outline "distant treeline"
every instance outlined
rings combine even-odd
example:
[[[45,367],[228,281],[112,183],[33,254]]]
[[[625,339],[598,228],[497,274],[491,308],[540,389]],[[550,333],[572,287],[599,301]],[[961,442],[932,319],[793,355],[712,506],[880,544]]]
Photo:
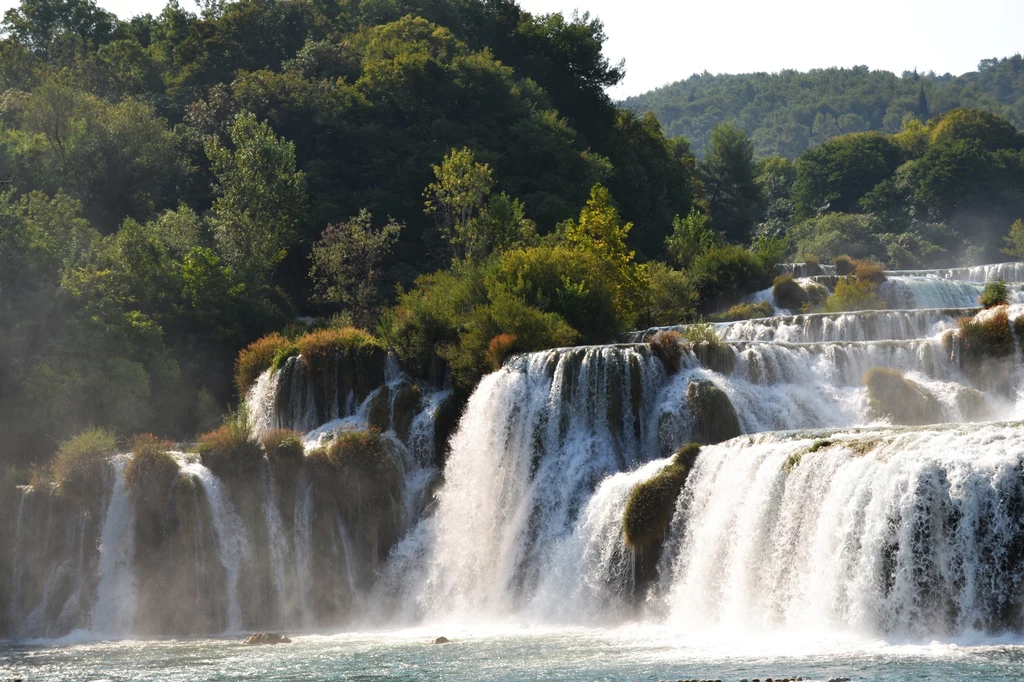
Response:
[[[664,126],[669,137],[685,136],[700,156],[715,126],[725,122],[741,128],[752,139],[756,156],[776,155],[791,158],[838,135],[869,131],[898,133],[908,115],[923,120],[956,108],[981,108],[1004,116],[1019,129],[1024,129],[1024,58],[1019,54],[1008,58],[981,60],[977,71],[960,75],[906,72],[899,76],[887,71],[871,71],[867,67],[815,69],[805,73],[789,70],[780,72],[733,75],[696,74],[683,80],[625,100],[622,106],[638,114],[653,112]]]

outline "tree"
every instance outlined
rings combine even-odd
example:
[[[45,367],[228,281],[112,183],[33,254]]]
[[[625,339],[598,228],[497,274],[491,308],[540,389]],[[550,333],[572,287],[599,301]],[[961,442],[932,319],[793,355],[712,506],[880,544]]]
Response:
[[[709,149],[701,165],[701,174],[707,190],[711,229],[723,234],[730,242],[745,242],[749,240],[757,214],[760,194],[755,180],[753,160],[753,147],[743,130],[728,124],[721,124],[712,131]]]
[[[597,183],[591,190],[590,198],[580,213],[578,221],[570,220],[559,225],[559,233],[564,241],[574,248],[594,254],[609,270],[610,276],[616,285],[616,309],[621,318],[634,313],[638,304],[637,295],[647,287],[646,267],[634,262],[635,253],[627,248],[626,241],[633,224],[629,223],[622,224],[608,189]]]
[[[453,258],[458,259],[465,257],[475,250],[477,237],[473,229],[474,219],[479,213],[494,183],[490,166],[476,162],[473,152],[468,148],[452,150],[439,165],[432,166],[436,180],[428,185],[424,192],[426,199],[425,213],[434,215],[441,236],[451,246]]]
[[[673,222],[673,233],[666,238],[665,243],[666,249],[677,265],[682,268],[688,268],[694,259],[712,248],[720,245],[720,240],[714,231],[710,226],[708,216],[695,208],[684,218],[676,216]]]
[[[10,9],[4,14],[3,31],[34,51],[44,55],[54,42],[67,35],[77,37],[95,46],[110,39],[117,25],[117,16],[100,8],[91,0],[22,0],[20,7]]]
[[[796,163],[797,177],[793,186],[792,197],[798,215],[802,217],[813,216],[824,210],[840,212],[856,212],[859,200],[892,174],[903,160],[899,146],[888,136],[877,133],[859,133],[841,136],[803,154]]]
[[[371,214],[364,209],[356,216],[343,223],[328,226],[323,232],[320,240],[313,247],[310,258],[312,265],[310,273],[315,289],[314,298],[322,302],[342,305],[350,312],[354,324],[363,328],[370,328],[375,320],[380,297],[378,284],[381,274],[380,265],[396,241],[403,226],[392,220],[380,228],[373,227]]]
[[[1008,235],[1004,239],[1007,245],[1001,252],[1019,259],[1024,259],[1024,220],[1018,219],[1012,225]]]
[[[208,138],[205,147],[216,181],[217,196],[212,207],[210,220],[220,252],[227,262],[237,269],[248,284],[258,286],[268,284],[275,266],[284,258],[287,249],[292,243],[306,206],[305,175],[296,169],[294,144],[276,136],[270,127],[248,112],[243,112],[236,117],[228,130],[234,150],[227,148],[215,137]]]

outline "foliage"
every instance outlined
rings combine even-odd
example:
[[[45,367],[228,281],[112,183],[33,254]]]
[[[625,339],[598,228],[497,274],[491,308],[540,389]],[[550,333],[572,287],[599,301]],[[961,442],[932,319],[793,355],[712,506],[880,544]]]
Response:
[[[442,238],[450,244],[454,258],[459,258],[485,255],[481,236],[473,229],[476,217],[481,211],[494,183],[491,170],[488,165],[476,162],[472,151],[467,148],[451,151],[440,164],[432,167],[436,179],[423,192],[427,199],[425,212],[434,215]]]
[[[349,312],[354,323],[361,326],[370,326],[376,319],[380,300],[379,281],[381,277],[381,264],[398,238],[403,226],[392,221],[379,228],[373,228],[370,212],[363,210],[356,216],[343,223],[328,226],[312,249],[310,277],[314,285],[317,300],[342,306]]]
[[[702,311],[709,312],[720,306],[734,304],[741,298],[766,287],[772,282],[771,270],[765,268],[763,263],[754,253],[740,246],[731,245],[712,249],[696,259],[688,272],[700,298],[700,307]]]
[[[244,396],[262,373],[273,366],[275,357],[280,349],[289,345],[289,341],[281,335],[275,332],[262,337],[253,342],[239,352],[235,362],[235,382],[239,395]]]
[[[854,274],[856,267],[856,261],[846,254],[842,254],[833,258],[832,263],[835,268],[837,274],[841,276],[845,276]]]
[[[647,264],[649,286],[645,300],[646,304],[641,311],[639,322],[643,326],[650,327],[685,323],[695,318],[698,304],[698,295],[689,277],[685,272],[673,269],[663,263],[653,262]]]
[[[1003,59],[983,60],[976,71],[957,75],[907,71],[901,74],[871,70],[865,66],[817,69],[802,73],[788,69],[780,72],[731,75],[696,74],[686,79],[628,99],[623,104],[633,112],[654,112],[670,136],[682,135],[693,141],[699,155],[714,127],[724,121],[740,122],[753,142],[757,156],[777,155],[793,158],[840,135],[868,131],[899,133],[905,119],[912,117],[923,120],[959,107],[973,107],[988,110],[1009,118],[1018,128],[1024,126],[1024,115],[1015,105],[1024,93],[1019,79],[1024,70],[1024,58],[1017,55]]]
[[[766,301],[762,301],[758,303],[744,303],[738,304],[722,312],[708,316],[708,320],[712,322],[731,322],[770,317],[774,315],[774,309],[770,302]]]
[[[846,255],[856,259],[866,258],[882,251],[881,243],[876,235],[872,217],[860,214],[828,213],[819,217],[809,219],[791,228],[790,235],[798,253],[812,254],[825,261],[842,255]]]
[[[267,123],[258,121],[254,114],[246,112],[238,115],[228,128],[233,150],[226,147],[215,137],[208,138],[205,147],[219,194],[211,208],[211,223],[222,257],[241,272],[245,281],[253,286],[267,284],[275,266],[284,258],[302,218],[306,200],[304,172],[296,170],[295,145],[275,135]]]
[[[957,332],[961,342],[963,355],[970,362],[977,363],[986,358],[1005,357],[1014,354],[1014,344],[1008,316],[1005,307],[997,307],[981,313],[973,318],[963,318],[959,320]]]
[[[152,434],[137,434],[129,441],[128,448],[132,455],[125,469],[125,478],[128,485],[146,495],[154,495],[158,497],[166,492],[180,468],[178,462],[169,452],[173,447],[173,443],[157,437]]]
[[[47,473],[48,481],[56,485],[60,494],[79,502],[84,502],[98,499],[102,492],[103,470],[110,456],[115,453],[117,446],[116,436],[110,431],[100,428],[90,428],[62,442],[49,466]]]
[[[791,273],[785,273],[775,278],[772,289],[772,294],[776,305],[782,308],[794,311],[801,311],[809,302],[809,297],[807,293],[798,281],[796,281]]]
[[[340,432],[325,448],[311,451],[306,458],[313,466],[321,468],[325,474],[338,474],[338,480],[343,480],[352,488],[361,486],[369,490],[377,491],[373,496],[378,499],[384,495],[396,496],[402,487],[402,473],[399,466],[388,451],[386,440],[376,431],[346,430]]]
[[[986,309],[1009,304],[1009,297],[1006,282],[1002,280],[995,280],[987,283],[979,299],[979,304]]]
[[[1009,233],[1004,239],[1006,245],[1001,252],[1019,259],[1024,259],[1024,220],[1018,219],[1011,225]]]
[[[883,267],[880,264],[867,260],[856,261],[854,273],[854,277],[859,281],[864,282],[869,282],[879,286],[885,282],[886,278]]]
[[[847,276],[842,278],[837,282],[834,292],[825,300],[822,310],[824,312],[846,312],[864,310],[876,310],[885,308],[885,304],[878,295],[878,286],[874,282]]]
[[[264,452],[270,461],[294,464],[302,462],[305,454],[301,435],[291,429],[275,428],[267,431],[261,435],[260,439]]]
[[[715,232],[723,235],[728,242],[745,243],[750,239],[761,199],[759,188],[755,180],[752,143],[741,129],[728,124],[720,124],[712,130],[708,148],[700,167],[700,174],[707,191],[707,199],[710,215],[710,226]]]
[[[720,244],[720,239],[709,223],[708,215],[695,208],[684,218],[677,216],[673,219],[673,232],[665,239],[665,247],[675,264],[684,269],[690,267],[694,259]]]
[[[490,340],[486,354],[486,361],[493,370],[500,370],[507,356],[514,350],[517,338],[514,334],[498,334]]]
[[[198,437],[197,447],[204,464],[220,477],[250,474],[256,470],[263,458],[263,452],[254,432],[254,420],[248,407],[243,402],[236,411],[229,411],[221,427]]]

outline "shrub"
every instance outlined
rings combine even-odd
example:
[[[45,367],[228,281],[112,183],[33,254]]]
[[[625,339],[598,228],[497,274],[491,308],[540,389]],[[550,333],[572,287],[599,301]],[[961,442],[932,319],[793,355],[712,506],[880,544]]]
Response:
[[[262,460],[263,455],[260,444],[254,435],[253,422],[249,409],[242,403],[237,412],[229,411],[222,426],[201,436],[198,441],[198,448],[203,464],[220,476],[253,472]]]
[[[944,420],[942,407],[937,398],[929,391],[915,382],[907,379],[898,371],[886,368],[877,367],[869,370],[864,374],[863,380],[867,388],[868,404],[873,415],[878,418],[888,418],[893,424],[910,425],[921,425],[939,423]]]
[[[111,455],[115,454],[117,447],[116,437],[111,431],[100,428],[90,428],[61,443],[56,454],[49,467],[48,476],[49,481],[57,485],[60,493],[79,502],[85,502],[91,499],[98,499],[102,492],[103,468]]]
[[[836,257],[831,261],[835,269],[837,275],[845,276],[854,274],[856,267],[856,262],[849,256],[844,254]]]
[[[266,455],[271,461],[278,462],[298,463],[302,461],[305,455],[302,438],[299,433],[290,429],[279,428],[269,430],[261,436],[260,440]]]
[[[699,300],[698,292],[685,272],[672,269],[661,263],[653,262],[648,264],[649,288],[647,309],[642,316],[642,324],[648,327],[681,324],[695,318]]]
[[[738,304],[725,311],[709,316],[709,320],[713,322],[729,322],[747,320],[774,316],[774,309],[770,302],[766,301],[756,303],[746,303]]]
[[[683,340],[693,345],[705,343],[709,345],[718,346],[722,344],[721,339],[713,325],[701,322],[688,325],[683,328],[681,333]]]
[[[173,443],[156,437],[152,434],[138,434],[130,440],[128,449],[132,454],[125,470],[126,483],[134,489],[147,495],[157,495],[166,491],[179,471],[180,467],[177,461],[169,452],[173,447]]]
[[[623,513],[623,526],[624,536],[627,546],[638,552],[648,550],[660,545],[670,525],[676,502],[685,484],[686,479],[700,449],[699,444],[690,444],[679,450],[668,465],[652,478],[636,485],[631,492]]]
[[[823,307],[823,312],[843,312],[863,310],[876,310],[885,308],[885,304],[879,297],[877,291],[877,285],[869,281],[864,281],[849,277],[843,277],[837,283],[834,293],[827,298]]]
[[[987,283],[979,299],[979,304],[986,309],[1009,304],[1009,297],[1006,282],[1000,279]]]
[[[333,473],[339,475],[330,479],[337,483],[342,483],[348,487],[358,487],[384,494],[397,495],[402,485],[402,473],[398,465],[388,451],[387,441],[379,432],[372,430],[349,430],[340,432],[327,446],[313,450],[306,457],[311,465],[318,467],[325,473]]]
[[[338,354],[354,358],[363,358],[381,350],[381,345],[372,335],[365,331],[354,327],[348,327],[339,329],[322,329],[311,332],[296,339],[292,347],[300,355],[304,358],[311,372],[317,372],[324,367]]]
[[[682,356],[682,348],[681,344],[682,336],[678,331],[660,330],[650,337],[648,342],[655,355],[659,358],[670,373],[674,373],[679,370]]]
[[[864,260],[855,262],[855,271],[854,275],[857,280],[861,282],[869,282],[879,286],[886,281],[883,268],[880,264]]]
[[[486,354],[486,359],[489,366],[496,371],[500,369],[508,355],[513,351],[518,337],[514,334],[503,333],[495,336],[490,340]]]
[[[699,294],[701,311],[710,312],[724,306],[733,304],[743,297],[766,287],[771,283],[771,273],[763,268],[758,258],[747,249],[732,245],[713,249],[699,256],[694,262],[690,271],[693,283]]]
[[[772,290],[776,305],[782,308],[795,311],[799,311],[809,302],[809,298],[806,292],[800,284],[796,281],[791,273],[785,273],[775,278]]]
[[[244,396],[255,382],[261,373],[274,366],[275,356],[281,348],[289,345],[289,340],[277,333],[272,333],[257,340],[250,344],[240,352],[236,359],[234,376],[239,395]]]
[[[821,216],[809,219],[794,226],[789,233],[795,244],[799,253],[812,253],[824,259],[831,259],[841,255],[848,255],[854,258],[865,258],[882,251],[882,245],[875,233],[875,227],[872,217],[862,214],[828,213]]]
[[[997,308],[990,311],[981,313],[973,318],[960,318],[958,326],[958,335],[961,341],[964,357],[969,361],[978,361],[986,357],[1004,357],[1014,354],[1013,335],[1006,310]]]

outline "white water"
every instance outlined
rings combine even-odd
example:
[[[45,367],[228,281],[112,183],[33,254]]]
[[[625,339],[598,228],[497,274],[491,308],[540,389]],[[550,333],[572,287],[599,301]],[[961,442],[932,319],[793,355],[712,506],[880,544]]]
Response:
[[[182,472],[195,478],[201,484],[207,499],[217,541],[219,559],[225,571],[225,589],[228,600],[226,626],[226,632],[239,632],[242,626],[241,608],[239,602],[238,586],[241,570],[249,558],[249,544],[245,526],[235,511],[223,488],[223,484],[208,468],[197,462],[190,462],[181,467]]]
[[[770,436],[708,448],[701,454],[678,506],[673,553],[663,578],[669,621],[719,625],[741,630],[766,630],[782,627],[806,631],[852,631],[866,635],[885,633],[913,637],[940,636],[1020,627],[1024,614],[1024,575],[1011,552],[1019,552],[1024,533],[1021,516],[1024,438],[1019,425],[992,425],[970,430],[947,428],[830,436],[836,444],[803,455],[787,474],[786,461],[813,444],[814,439]]]
[[[129,457],[125,455],[120,455],[110,460],[110,467],[113,471],[114,481],[100,536],[97,595],[92,614],[92,629],[95,634],[107,637],[123,637],[131,634],[135,616],[137,590],[138,586],[135,574],[135,509],[128,492],[124,474]]]

